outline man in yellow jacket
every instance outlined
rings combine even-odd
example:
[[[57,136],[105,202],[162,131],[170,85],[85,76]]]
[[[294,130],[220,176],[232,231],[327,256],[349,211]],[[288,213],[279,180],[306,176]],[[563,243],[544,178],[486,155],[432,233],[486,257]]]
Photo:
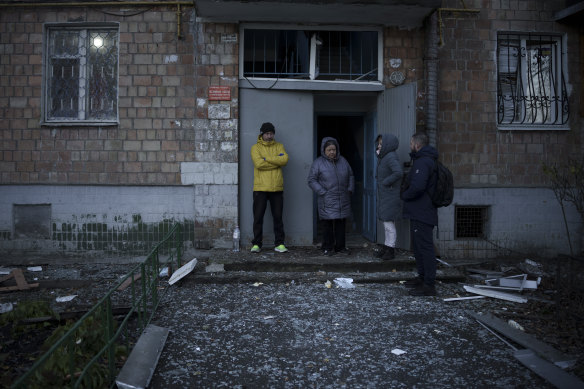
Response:
[[[251,156],[254,166],[253,209],[254,220],[253,225],[254,239],[253,237],[251,252],[257,253],[261,251],[263,236],[263,221],[268,201],[270,202],[275,238],[275,252],[288,252],[284,244],[285,235],[282,217],[283,209],[283,182],[282,167],[288,163],[288,156],[282,144],[274,140],[275,134],[275,128],[271,122],[262,123],[256,144],[251,147]]]

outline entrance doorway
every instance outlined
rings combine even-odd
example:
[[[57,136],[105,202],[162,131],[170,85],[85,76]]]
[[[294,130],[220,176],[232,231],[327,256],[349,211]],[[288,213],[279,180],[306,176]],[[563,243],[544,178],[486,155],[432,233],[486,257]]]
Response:
[[[352,168],[355,180],[355,189],[351,201],[352,213],[351,217],[347,218],[346,225],[347,244],[351,245],[352,242],[363,241],[362,235],[363,229],[363,191],[364,149],[363,145],[364,133],[364,115],[358,114],[338,115],[340,114],[320,114],[316,113],[316,135],[315,142],[314,159],[321,155],[321,142],[324,137],[334,137],[339,143],[340,155],[344,157]],[[322,229],[320,223],[318,223],[318,215],[316,201],[314,203],[314,233],[315,242],[322,242]]]

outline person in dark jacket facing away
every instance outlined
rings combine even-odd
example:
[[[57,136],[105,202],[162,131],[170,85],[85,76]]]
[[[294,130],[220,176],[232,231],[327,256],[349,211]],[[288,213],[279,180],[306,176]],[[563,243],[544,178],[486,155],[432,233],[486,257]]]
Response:
[[[326,136],[321,143],[321,155],[312,164],[308,178],[308,186],[318,195],[318,212],[323,228],[323,242],[322,247],[324,255],[332,255],[336,252],[346,253],[345,232],[345,222],[347,217],[351,215],[351,196],[354,190],[354,177],[352,169],[346,159],[340,155],[339,145],[336,139]]]
[[[418,277],[405,283],[406,287],[412,288],[409,294],[421,296],[431,296],[436,295],[435,285],[436,267],[436,259],[434,249],[432,232],[434,227],[438,224],[437,209],[433,204],[429,194],[435,190],[436,182],[436,176],[434,172],[435,162],[438,158],[438,153],[436,149],[429,145],[429,137],[424,133],[415,133],[410,140],[412,166],[406,178],[400,198],[404,201],[403,210],[403,217],[410,219],[410,230],[414,254],[417,267]]]
[[[385,238],[383,247],[376,255],[385,260],[395,259],[395,247],[397,235],[395,221],[401,219],[402,203],[400,199],[400,187],[403,174],[403,170],[396,152],[399,145],[398,138],[391,134],[379,135],[376,140],[378,161],[377,170],[377,218],[383,222],[385,233]]]

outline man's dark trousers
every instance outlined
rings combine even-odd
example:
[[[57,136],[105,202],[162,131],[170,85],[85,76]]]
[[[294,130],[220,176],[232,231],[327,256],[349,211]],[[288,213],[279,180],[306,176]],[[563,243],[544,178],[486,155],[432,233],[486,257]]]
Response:
[[[434,226],[415,220],[410,220],[410,229],[414,254],[417,266],[418,276],[428,286],[434,286],[436,274],[436,259],[435,255],[432,235]]]
[[[283,191],[275,192],[253,191],[253,214],[254,218],[253,229],[254,237],[251,244],[262,247],[263,235],[263,225],[264,215],[267,207],[267,203],[269,200],[273,220],[273,224],[275,239],[275,247],[284,244],[285,236],[282,216],[283,212]]]

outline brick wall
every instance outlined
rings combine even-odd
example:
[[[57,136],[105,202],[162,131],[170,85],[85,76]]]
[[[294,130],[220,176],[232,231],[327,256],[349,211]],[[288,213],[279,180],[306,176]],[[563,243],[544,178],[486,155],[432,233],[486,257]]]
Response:
[[[578,32],[574,28],[552,21],[554,13],[562,9],[565,1],[474,0],[465,2],[467,8],[481,9],[479,14],[442,12],[442,35],[443,45],[439,50],[440,70],[438,147],[442,160],[452,167],[457,186],[540,186],[546,183],[541,168],[542,162],[553,162],[570,155],[581,155],[583,122],[580,110],[581,98],[577,92],[582,89],[582,68]],[[573,92],[570,98],[571,114],[569,131],[548,130],[522,131],[497,130],[497,118],[496,95],[497,91],[496,54],[497,31],[568,33],[568,69],[569,89]],[[452,0],[443,1],[443,7],[461,8],[461,2]]]
[[[230,241],[233,229],[238,223],[238,141],[239,137],[238,114],[239,101],[238,96],[239,34],[238,24],[204,23],[195,22],[192,27],[196,38],[196,77],[195,162],[186,162],[182,164],[182,184],[192,184],[195,188],[195,245],[200,248],[223,247]],[[229,87],[230,100],[209,100],[209,87]]]
[[[0,174],[2,184],[139,184],[180,185],[180,163],[194,160],[195,75],[194,68],[193,37],[188,30],[192,9],[186,7],[182,12],[182,39],[177,39],[177,22],[176,9],[157,7],[137,13],[141,8],[115,9],[80,8],[40,8],[3,8],[0,17],[0,126],[2,130],[2,141],[0,149]],[[40,126],[41,112],[43,36],[43,23],[70,22],[119,22],[119,112],[120,124],[116,126]]]
[[[416,104],[416,124],[419,129],[423,131],[426,118],[424,107],[426,103],[424,64],[425,38],[423,29],[416,29],[408,30],[396,28],[386,28],[384,31],[384,81],[386,88],[391,88],[395,87],[390,81],[389,77],[393,71],[399,71],[403,73],[405,77],[404,84],[411,83],[417,83],[418,96]]]

